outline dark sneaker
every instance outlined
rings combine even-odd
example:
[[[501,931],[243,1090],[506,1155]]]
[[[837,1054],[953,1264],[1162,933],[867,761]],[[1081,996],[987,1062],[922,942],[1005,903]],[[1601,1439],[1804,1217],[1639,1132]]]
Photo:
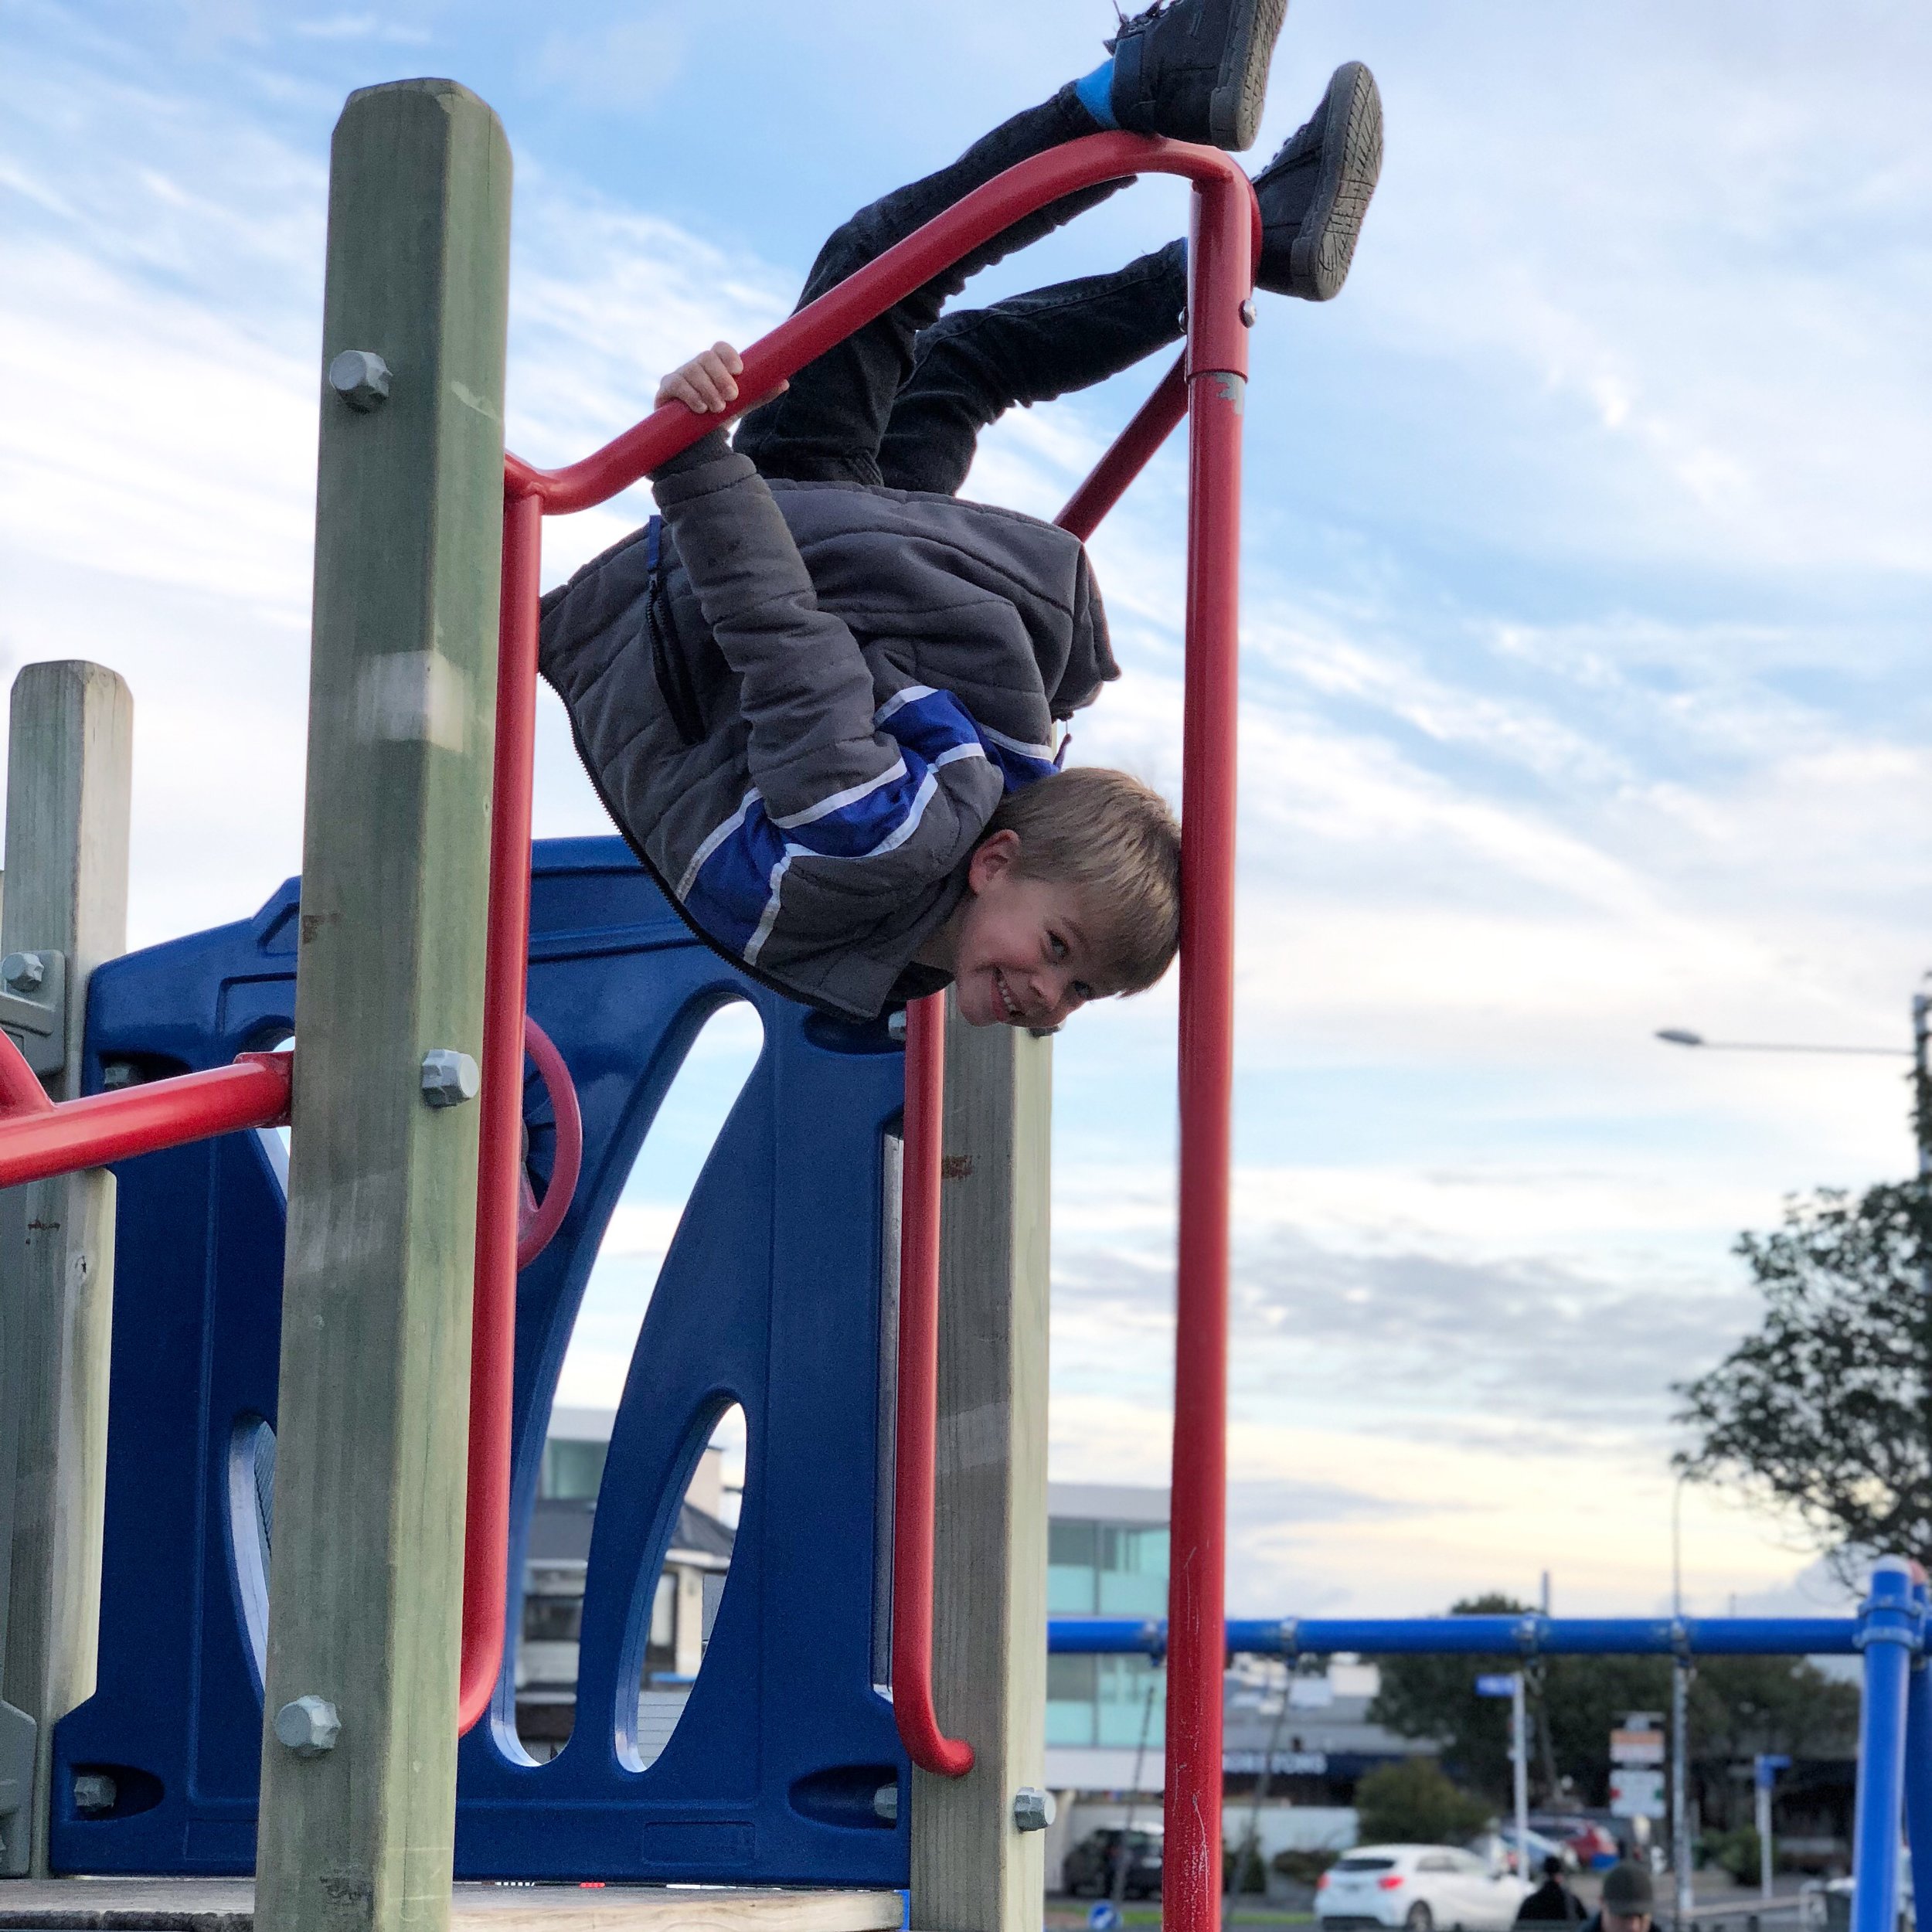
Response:
[[[1383,114],[1376,83],[1365,64],[1351,61],[1337,70],[1315,115],[1290,138],[1253,182],[1264,224],[1264,245],[1256,279],[1261,287],[1314,301],[1328,301],[1340,291],[1347,277],[1359,230],[1378,178],[1383,154]]]
[[[1252,145],[1258,134],[1272,52],[1283,22],[1288,0],[1157,0],[1143,12],[1122,21],[1117,34],[1107,43],[1115,57],[1109,105],[1121,128],[1240,151]]]

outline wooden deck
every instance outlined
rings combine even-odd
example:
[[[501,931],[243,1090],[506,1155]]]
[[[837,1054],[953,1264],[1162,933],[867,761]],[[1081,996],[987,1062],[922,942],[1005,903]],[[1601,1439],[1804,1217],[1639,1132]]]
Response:
[[[690,1886],[460,1884],[452,1890],[451,1932],[897,1932],[904,1917],[902,1896],[896,1891],[821,1890]],[[254,1932],[254,1889],[253,1880],[114,1877],[50,1880],[0,1879],[0,1932]]]

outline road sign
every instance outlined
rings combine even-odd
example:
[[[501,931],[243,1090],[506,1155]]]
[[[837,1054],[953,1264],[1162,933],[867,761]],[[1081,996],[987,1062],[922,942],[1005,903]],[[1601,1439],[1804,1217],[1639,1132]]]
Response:
[[[1619,1768],[1612,1770],[1610,1782],[1611,1811],[1613,1818],[1661,1819],[1665,1816],[1664,1774],[1661,1770]]]
[[[1103,1900],[1090,1907],[1086,1922],[1090,1932],[1120,1932],[1123,1923],[1122,1914],[1117,1907],[1109,1900]]]
[[[1760,1788],[1768,1790],[1773,1787],[1777,1771],[1791,1768],[1792,1760],[1787,1754],[1760,1753],[1755,1758],[1755,1782]]]
[[[1475,1693],[1479,1696],[1488,1698],[1512,1698],[1515,1693],[1516,1679],[1514,1674],[1485,1674],[1478,1675],[1475,1680]]]
[[[1612,1730],[1610,1740],[1610,1756],[1613,1765],[1635,1767],[1662,1767],[1665,1760],[1665,1733],[1660,1730]]]

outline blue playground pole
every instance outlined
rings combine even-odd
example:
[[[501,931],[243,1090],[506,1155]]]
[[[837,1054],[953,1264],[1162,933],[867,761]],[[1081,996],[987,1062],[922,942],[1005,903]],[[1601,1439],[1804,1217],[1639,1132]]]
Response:
[[[1556,1619],[1526,1614],[1402,1619],[1229,1619],[1226,1639],[1230,1653],[1295,1656],[1351,1652],[1360,1655],[1793,1655],[1855,1653],[1859,1622],[1852,1617]],[[1056,1654],[1163,1654],[1165,1641],[1165,1620],[1081,1617],[1050,1619],[1048,1649]]]
[[[1853,1842],[1855,1886],[1851,1932],[1896,1932],[1899,1885],[1897,1858],[1903,1810],[1908,1686],[1923,1631],[1923,1614],[1910,1566],[1900,1558],[1886,1558],[1874,1565],[1868,1598],[1859,1619],[1865,1666]]]
[[[1921,1901],[1932,1900],[1932,1680],[1922,1648],[1911,1669],[1906,1706],[1904,1777],[1907,1844],[1911,1855],[1915,1906]],[[1922,1582],[1915,1587],[1915,1597],[1922,1617],[1926,1611],[1928,1592]]]

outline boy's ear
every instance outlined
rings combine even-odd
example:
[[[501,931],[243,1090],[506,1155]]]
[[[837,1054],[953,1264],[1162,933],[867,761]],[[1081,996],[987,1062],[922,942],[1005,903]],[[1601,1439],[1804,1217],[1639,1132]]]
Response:
[[[1011,869],[1019,854],[1021,842],[1017,832],[1005,828],[987,836],[975,849],[969,862],[968,883],[974,894],[983,893],[992,883]]]

